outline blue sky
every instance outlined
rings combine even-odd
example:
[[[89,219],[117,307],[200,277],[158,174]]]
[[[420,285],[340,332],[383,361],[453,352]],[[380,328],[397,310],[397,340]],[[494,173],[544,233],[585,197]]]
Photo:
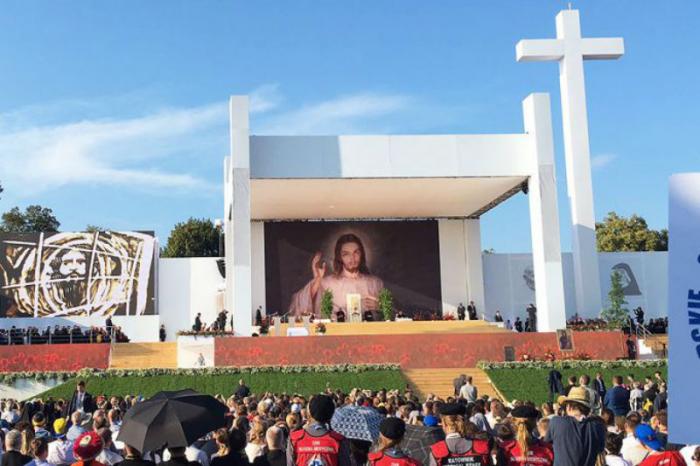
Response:
[[[81,229],[90,223],[113,229],[154,229],[164,242],[174,223],[191,217],[222,217],[222,160],[228,149],[226,101],[230,94],[252,94],[254,133],[506,133],[522,131],[521,100],[531,92],[551,92],[557,155],[563,250],[570,250],[569,217],[565,190],[557,64],[553,63],[515,63],[514,46],[520,38],[554,38],[554,16],[567,2],[551,0],[335,1],[67,1],[4,0],[0,13],[0,181],[6,189],[0,201],[0,210],[37,203],[53,208],[65,230]],[[698,170],[700,155],[696,138],[699,115],[700,34],[693,19],[700,16],[700,1],[573,1],[580,10],[584,36],[623,36],[627,54],[619,61],[586,62],[586,70],[596,217],[601,220],[607,211],[641,214],[656,229],[667,225],[667,179],[671,173]],[[482,217],[482,243],[500,252],[530,251],[527,198],[520,194]]]

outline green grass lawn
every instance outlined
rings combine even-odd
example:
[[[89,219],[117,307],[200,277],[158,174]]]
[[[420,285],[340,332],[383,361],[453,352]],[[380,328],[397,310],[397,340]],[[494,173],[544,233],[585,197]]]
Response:
[[[547,380],[550,369],[531,369],[520,368],[516,369],[489,369],[485,370],[494,384],[508,400],[531,400],[538,404],[549,401],[549,396]],[[563,382],[565,386],[568,377],[574,375],[579,376],[587,373],[593,380],[596,372],[601,372],[608,388],[612,386],[612,376],[621,375],[625,380],[628,375],[633,374],[636,380],[644,380],[645,376],[652,375],[659,369],[662,373],[665,380],[667,376],[667,365],[657,368],[625,368],[603,369],[598,368],[576,369],[559,369],[563,376]]]
[[[161,390],[176,390],[190,388],[203,393],[213,394],[221,394],[227,397],[235,391],[241,377],[254,393],[270,391],[277,393],[287,392],[308,395],[321,392],[328,386],[334,389],[340,389],[347,392],[354,388],[377,390],[382,388],[391,389],[403,389],[407,382],[400,370],[373,370],[356,373],[348,372],[320,372],[290,373],[270,372],[250,374],[208,375],[178,375],[85,377],[88,391],[94,395],[102,394],[123,396],[128,394],[149,397]],[[75,388],[76,379],[72,379],[43,393],[39,397],[70,398]]]

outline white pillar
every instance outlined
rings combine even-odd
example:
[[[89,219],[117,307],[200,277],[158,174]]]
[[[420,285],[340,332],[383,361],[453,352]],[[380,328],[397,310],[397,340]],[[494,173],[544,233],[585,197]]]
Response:
[[[266,298],[265,275],[265,244],[264,229],[265,225],[263,221],[253,221],[251,228],[251,253],[252,267],[251,271],[252,277],[252,308],[253,316],[255,315],[255,311],[258,307],[262,307],[263,311],[263,318],[266,314]]]
[[[558,209],[557,202],[557,189],[549,95],[544,93],[530,94],[523,102],[523,107],[525,130],[530,137],[533,164],[532,173],[528,181],[528,197],[529,201],[533,263],[537,312],[537,323],[538,331],[551,331],[565,328],[566,320]]]
[[[464,225],[463,220],[455,219],[438,219],[438,226],[440,265],[442,309],[443,315],[453,315],[457,318],[457,308],[461,301],[465,307],[468,303]]]
[[[251,237],[250,161],[249,144],[249,104],[247,96],[232,96],[230,100],[230,169],[228,183],[232,184],[229,210],[226,214],[226,305],[229,311],[233,313],[233,323],[235,334],[249,337],[252,333],[252,322]]]
[[[464,219],[464,233],[467,283],[468,301],[474,301],[477,311],[478,318],[483,314],[490,315],[485,308],[483,271],[482,258],[482,251],[479,219]]]

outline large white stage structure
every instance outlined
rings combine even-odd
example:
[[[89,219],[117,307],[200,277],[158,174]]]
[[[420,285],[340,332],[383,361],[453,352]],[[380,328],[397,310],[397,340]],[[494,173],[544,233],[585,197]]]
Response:
[[[233,310],[235,332],[244,336],[252,332],[252,310],[265,304],[264,222],[272,220],[395,219],[438,218],[439,225],[443,312],[453,312],[459,302],[474,301],[478,309],[485,309],[482,255],[479,216],[523,189],[528,191],[530,209],[534,275],[538,310],[538,329],[549,331],[566,326],[551,118],[549,97],[545,94],[532,94],[523,101],[525,133],[504,135],[350,136],[253,136],[249,134],[247,96],[231,97],[231,156],[225,161],[226,185],[226,308]]]
[[[478,309],[485,309],[479,216],[520,191],[528,191],[538,331],[550,331],[565,327],[566,318],[550,103],[548,94],[532,94],[523,101],[524,133],[507,135],[257,136],[250,134],[248,97],[234,95],[230,101],[230,155],[225,161],[226,307],[233,311],[235,333],[242,335],[252,334],[252,310],[265,305],[264,221],[284,220],[439,219],[441,289],[443,313],[453,312],[459,302],[474,301]],[[572,213],[574,278],[576,290],[576,310],[583,315],[597,314],[602,306],[595,229],[582,59],[616,58],[622,54],[622,39],[581,39],[578,12],[570,9],[557,15],[557,40],[521,41],[516,48],[518,60],[557,60],[560,64],[567,181]]]

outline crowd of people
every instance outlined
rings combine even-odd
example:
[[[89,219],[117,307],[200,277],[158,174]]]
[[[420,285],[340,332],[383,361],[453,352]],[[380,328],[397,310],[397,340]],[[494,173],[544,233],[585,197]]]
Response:
[[[78,325],[68,326],[60,326],[47,326],[43,330],[35,326],[19,327],[13,326],[8,329],[0,329],[0,345],[50,344],[69,343],[73,344],[86,343],[110,343],[114,337],[114,341],[120,343],[125,342],[129,342],[129,339],[118,326],[106,327],[98,327],[94,326],[82,328]]]
[[[91,396],[81,382],[70,400],[2,401],[0,423],[4,447],[0,466],[155,466],[247,466],[415,466],[478,465],[635,466],[700,466],[700,447],[668,443],[668,419],[662,394],[666,392],[666,382],[658,374],[646,380],[643,391],[639,382],[615,377],[609,390],[600,376],[592,381],[584,375],[563,388],[556,401],[538,406],[528,401],[505,402],[480,395],[468,375],[455,378],[455,395],[444,400],[429,394],[422,402],[412,391],[371,391],[355,389],[348,393],[330,389],[309,398],[300,395],[267,393],[253,394],[242,379],[231,397],[215,396],[227,409],[227,425],[204,436],[190,445],[142,452],[118,439],[123,417],[128,409],[141,401],[141,397]],[[372,441],[346,436],[333,428],[333,414],[337,409],[349,406],[365,407],[381,419],[377,436]],[[657,393],[652,404],[650,394],[654,385]]]

